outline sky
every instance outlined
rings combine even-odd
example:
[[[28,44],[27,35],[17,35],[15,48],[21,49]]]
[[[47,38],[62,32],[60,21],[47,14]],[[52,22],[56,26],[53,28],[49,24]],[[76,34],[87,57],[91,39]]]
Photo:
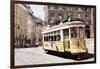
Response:
[[[30,5],[30,6],[32,10],[34,15],[37,17],[42,18],[40,19],[44,20],[44,7],[43,9],[44,5]]]

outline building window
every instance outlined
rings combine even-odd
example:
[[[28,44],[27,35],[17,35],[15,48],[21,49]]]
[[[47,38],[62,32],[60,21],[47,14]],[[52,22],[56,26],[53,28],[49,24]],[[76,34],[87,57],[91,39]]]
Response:
[[[58,6],[55,6],[54,9],[58,9]]]
[[[18,23],[17,25],[17,29],[20,29],[20,27]]]
[[[85,15],[86,19],[88,16],[89,15]]]
[[[76,6],[75,8],[76,12],[78,9]]]
[[[52,6],[49,7],[50,10],[54,10],[54,7]]]
[[[88,8],[85,8],[85,11],[88,11]]]
[[[78,15],[79,18],[82,17],[82,12],[79,12]]]
[[[63,10],[63,6],[62,8],[60,5],[59,10]]]

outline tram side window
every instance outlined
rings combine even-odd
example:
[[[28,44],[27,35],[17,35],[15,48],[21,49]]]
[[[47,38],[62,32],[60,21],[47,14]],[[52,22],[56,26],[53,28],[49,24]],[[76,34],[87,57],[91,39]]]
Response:
[[[77,38],[77,28],[73,27],[72,29],[71,27],[71,38]]]
[[[47,37],[49,36],[46,36],[46,40],[47,42],[49,38]]]
[[[60,41],[61,38],[60,35],[55,35],[53,36],[46,36],[44,37],[44,41]]]
[[[53,36],[53,41],[56,41],[56,35]]]
[[[53,36],[45,36],[44,39],[44,41],[53,41]]]
[[[64,39],[68,39],[69,37],[69,29],[65,29],[63,35],[64,33]]]
[[[44,41],[46,41],[46,37],[44,37]]]
[[[53,41],[53,36],[51,36],[51,41]]]
[[[56,41],[60,41],[61,38],[60,35],[57,35],[56,37]]]
[[[46,41],[46,37],[44,37],[44,41]]]
[[[51,40],[50,36],[47,37],[49,38],[48,41],[52,41]]]

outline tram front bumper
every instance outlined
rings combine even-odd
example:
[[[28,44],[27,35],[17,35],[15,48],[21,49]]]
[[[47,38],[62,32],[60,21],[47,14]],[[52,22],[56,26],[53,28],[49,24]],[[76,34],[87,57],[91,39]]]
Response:
[[[73,49],[75,50],[70,50],[70,53],[73,55],[77,55],[84,54],[88,53],[88,50],[83,49],[85,50],[77,49]]]
[[[71,54],[73,55],[82,55],[88,53],[87,51],[83,50],[84,51],[78,51]]]

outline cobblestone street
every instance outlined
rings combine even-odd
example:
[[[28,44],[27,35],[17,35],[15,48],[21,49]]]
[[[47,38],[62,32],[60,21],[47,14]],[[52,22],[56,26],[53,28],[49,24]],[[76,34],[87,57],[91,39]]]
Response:
[[[93,58],[94,50],[94,44],[89,41],[91,40],[87,40],[87,45],[89,52],[88,50],[89,54],[82,57],[83,58],[85,59],[79,60],[75,60],[67,57],[54,54],[46,54],[41,46],[39,47],[25,48],[16,48],[15,51],[15,63],[16,67],[18,65],[30,65],[41,64],[45,64],[58,63],[62,63],[77,62],[92,61],[94,61],[94,56]]]

